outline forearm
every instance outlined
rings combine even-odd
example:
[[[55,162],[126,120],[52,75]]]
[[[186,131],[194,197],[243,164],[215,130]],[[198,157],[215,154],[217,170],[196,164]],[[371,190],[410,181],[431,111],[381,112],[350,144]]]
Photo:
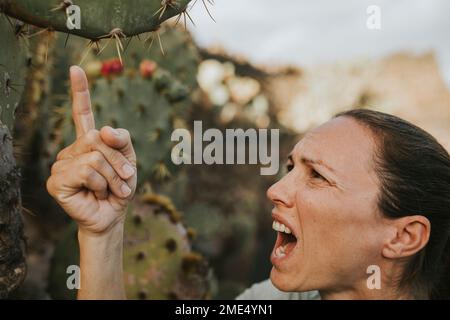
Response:
[[[123,222],[119,222],[105,234],[98,235],[94,235],[79,228],[78,235],[80,250],[80,283],[81,287],[78,291],[78,299],[103,299],[120,300],[126,298],[124,290],[123,277]]]

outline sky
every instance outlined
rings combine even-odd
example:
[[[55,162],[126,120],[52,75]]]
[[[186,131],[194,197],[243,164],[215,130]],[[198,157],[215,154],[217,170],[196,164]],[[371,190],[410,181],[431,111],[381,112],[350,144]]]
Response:
[[[198,0],[190,13],[197,25],[189,27],[199,44],[204,47],[219,45],[231,53],[245,56],[254,63],[269,65],[292,64],[304,67],[362,58],[380,58],[395,52],[423,53],[432,50],[436,53],[442,76],[450,90],[450,18],[450,0],[383,0],[377,1],[353,0],[215,0],[214,6],[208,6],[217,23],[211,20],[202,4],[202,0]],[[369,15],[366,11],[370,5],[377,5],[380,9],[381,30],[371,30],[366,26]]]

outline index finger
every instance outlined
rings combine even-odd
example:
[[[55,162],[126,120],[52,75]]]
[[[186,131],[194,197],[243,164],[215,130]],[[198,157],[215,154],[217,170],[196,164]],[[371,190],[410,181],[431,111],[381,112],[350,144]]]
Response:
[[[95,128],[95,123],[93,113],[92,113],[90,97],[87,78],[85,72],[80,67],[76,66],[72,66],[70,69],[70,75],[72,94],[72,115],[75,125],[77,138],[88,132],[90,130]]]

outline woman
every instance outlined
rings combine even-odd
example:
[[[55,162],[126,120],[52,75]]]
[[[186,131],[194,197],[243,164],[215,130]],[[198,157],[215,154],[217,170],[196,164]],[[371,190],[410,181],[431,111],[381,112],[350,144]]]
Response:
[[[339,115],[323,125],[311,131],[294,147],[287,164],[288,173],[268,190],[267,194],[274,206],[272,213],[273,225],[278,235],[271,257],[273,266],[269,281],[254,286],[239,297],[245,299],[411,299],[448,298],[450,269],[449,257],[450,211],[450,157],[443,147],[430,135],[413,125],[394,116],[367,110],[354,110]],[[71,73],[73,100],[73,115],[77,132],[76,142],[60,152],[47,184],[48,191],[79,225],[81,284],[78,297],[82,299],[125,299],[122,276],[122,257],[123,223],[127,203],[134,193],[136,182],[136,159],[128,132],[123,129],[102,128],[99,132],[95,130],[87,88],[87,81],[81,69],[73,66]],[[368,270],[378,271],[379,284],[374,288],[368,284]]]

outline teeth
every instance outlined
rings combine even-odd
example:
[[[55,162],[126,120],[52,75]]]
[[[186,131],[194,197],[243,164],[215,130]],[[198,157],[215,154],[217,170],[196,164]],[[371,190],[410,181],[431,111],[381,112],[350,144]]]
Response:
[[[284,249],[285,251],[284,247],[281,247],[281,246],[277,248],[275,252],[275,254],[277,257],[281,257],[285,256]]]
[[[274,221],[272,227],[275,231],[282,232],[289,234],[291,234],[291,230],[283,224],[277,221]]]

